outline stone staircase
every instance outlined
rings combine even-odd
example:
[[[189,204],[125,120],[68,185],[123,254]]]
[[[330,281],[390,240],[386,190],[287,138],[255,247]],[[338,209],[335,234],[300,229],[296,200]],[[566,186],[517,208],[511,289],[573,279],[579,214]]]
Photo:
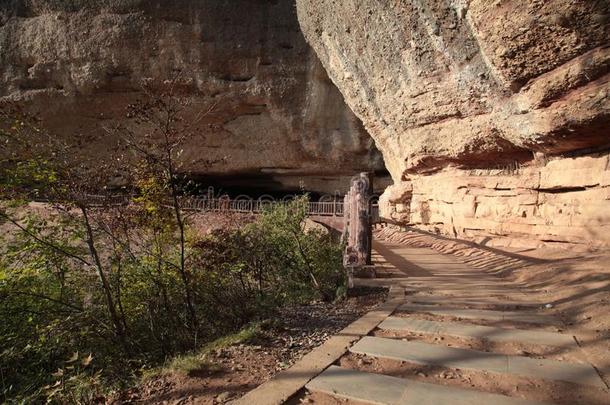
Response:
[[[586,359],[573,336],[562,331],[559,320],[549,314],[543,303],[536,302],[525,286],[507,282],[490,271],[485,272],[453,256],[442,254],[426,248],[409,247],[393,243],[377,242],[375,258],[379,268],[388,270],[389,277],[373,280],[379,285],[400,285],[407,293],[401,306],[368,335],[358,340],[341,359],[307,384],[307,401],[324,404],[353,403],[420,405],[499,404],[503,405],[568,404],[600,405],[610,403],[608,388],[595,369]]]

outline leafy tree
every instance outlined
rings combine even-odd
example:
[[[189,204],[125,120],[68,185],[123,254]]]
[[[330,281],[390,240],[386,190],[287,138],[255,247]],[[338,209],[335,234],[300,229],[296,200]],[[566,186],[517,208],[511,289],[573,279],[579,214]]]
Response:
[[[108,146],[113,158],[92,160],[80,155],[78,143],[52,135],[34,118],[9,103],[0,106],[0,277],[0,388],[4,399],[45,400],[58,403],[94,401],[108,390],[134,378],[139,369],[187,351],[269,315],[280,306],[315,299],[333,300],[345,285],[340,248],[326,233],[304,230],[307,198],[272,207],[253,223],[236,230],[226,230],[205,236],[198,233],[182,203],[190,185],[186,178],[182,148],[198,122],[185,119],[190,102],[179,94],[179,81],[171,81],[166,88],[148,93],[148,98],[128,106],[129,124],[107,129],[117,143]],[[125,178],[130,187],[110,190],[111,179]],[[201,168],[220,162],[203,159],[197,163]],[[213,109],[205,110],[199,119]]]

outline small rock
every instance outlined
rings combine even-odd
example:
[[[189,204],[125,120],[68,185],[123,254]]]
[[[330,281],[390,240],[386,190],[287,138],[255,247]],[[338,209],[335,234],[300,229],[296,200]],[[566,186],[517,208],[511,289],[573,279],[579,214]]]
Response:
[[[226,391],[224,392],[223,392],[216,397],[216,400],[220,402],[224,402],[231,398],[231,393],[227,391]]]
[[[569,25],[569,18],[564,15],[558,13],[554,13],[547,17],[548,24],[549,23],[553,25],[556,25],[564,27]]]
[[[371,364],[371,360],[369,359],[364,358],[360,358],[358,361],[358,366],[362,366]]]
[[[447,371],[443,371],[439,376],[440,378],[447,379],[454,379],[456,378],[454,374],[453,376],[453,373]]]
[[[590,18],[594,23],[603,24],[604,24],[610,19],[609,14],[592,14]]]
[[[503,46],[500,46],[496,48],[495,52],[496,56],[501,57],[503,57],[507,55],[509,51],[508,50],[507,48]]]

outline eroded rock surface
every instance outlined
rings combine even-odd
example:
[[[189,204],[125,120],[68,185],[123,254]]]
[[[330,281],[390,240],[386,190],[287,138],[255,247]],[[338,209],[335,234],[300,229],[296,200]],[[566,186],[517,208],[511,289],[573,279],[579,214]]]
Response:
[[[591,159],[608,159],[592,153],[607,150],[610,142],[610,2],[599,1],[553,0],[548,1],[486,0],[414,0],[381,2],[366,0],[297,0],[299,19],[305,35],[350,106],[362,120],[382,152],[395,183],[381,200],[387,212],[405,223],[429,225],[437,224],[440,231],[461,236],[473,227],[477,235],[518,233],[542,238],[564,232],[543,227],[590,227],[590,233],[566,231],[565,237],[590,241],[600,237],[610,220],[603,212],[610,210],[607,185],[597,180],[607,175],[609,166],[602,164],[575,172],[570,155],[591,155]],[[503,182],[507,168],[511,168],[511,185],[505,195],[470,173],[477,168],[486,171],[491,182]],[[553,210],[532,203],[524,218],[519,199],[530,192],[552,202]],[[571,183],[549,191],[542,184],[543,172],[553,173],[558,183]],[[528,226],[498,229],[497,222],[519,222],[529,222]],[[475,207],[478,203],[480,217],[493,218],[492,223],[476,220]],[[576,224],[567,219],[576,210],[583,222]],[[481,213],[487,203],[498,207],[496,212]],[[487,202],[480,200],[487,194],[493,194]],[[530,176],[541,177],[531,184]],[[564,203],[573,208],[560,208]]]
[[[489,170],[482,169],[466,170],[447,168],[433,175],[413,177],[412,181],[391,186],[381,198],[385,215],[399,222],[410,223],[426,230],[462,238],[470,238],[486,243],[501,238],[493,243],[509,242],[514,246],[529,246],[527,240],[532,237],[550,243],[582,243],[595,246],[610,245],[610,187],[609,154],[605,153],[582,157],[556,159],[541,163],[539,167],[533,166],[520,167],[516,166]]]
[[[192,101],[191,114],[194,121],[213,105],[213,112],[197,122],[197,136],[189,140],[184,157],[188,163],[204,155],[209,160],[223,160],[211,169],[213,174],[264,178],[271,188],[299,188],[299,175],[305,175],[308,189],[331,192],[348,181],[339,177],[360,171],[384,169],[381,157],[359,120],[346,105],[300,31],[293,0],[269,1],[117,0],[97,2],[41,0],[35,1],[15,0],[0,3],[0,96],[14,99],[40,113],[46,125],[58,134],[75,134],[82,139],[83,154],[101,155],[106,149],[108,134],[102,130],[125,118],[125,106],[142,95],[142,86],[172,80],[178,75]],[[208,168],[195,165],[185,168],[196,173],[208,172]]]

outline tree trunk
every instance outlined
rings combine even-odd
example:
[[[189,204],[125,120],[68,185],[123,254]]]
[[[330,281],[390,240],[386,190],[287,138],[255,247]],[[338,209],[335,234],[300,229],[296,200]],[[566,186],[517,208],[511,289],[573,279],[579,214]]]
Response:
[[[126,335],[124,327],[118,314],[116,308],[112,295],[112,291],[103,269],[101,261],[95,245],[95,239],[86,207],[80,206],[87,235],[86,242],[95,267],[101,282],[107,306],[116,334],[125,350],[128,350]]]
[[[175,175],[174,172],[173,161],[171,155],[171,148],[168,151],[168,170],[170,185],[170,189],[176,222],[179,230],[180,246],[180,262],[179,267],[180,275],[184,285],[185,291],[185,301],[189,314],[191,325],[194,329],[197,327],[197,319],[193,301],[189,278],[186,270],[185,255],[185,247],[186,243],[185,236],[185,226],[181,211],[178,193],[174,180]]]

